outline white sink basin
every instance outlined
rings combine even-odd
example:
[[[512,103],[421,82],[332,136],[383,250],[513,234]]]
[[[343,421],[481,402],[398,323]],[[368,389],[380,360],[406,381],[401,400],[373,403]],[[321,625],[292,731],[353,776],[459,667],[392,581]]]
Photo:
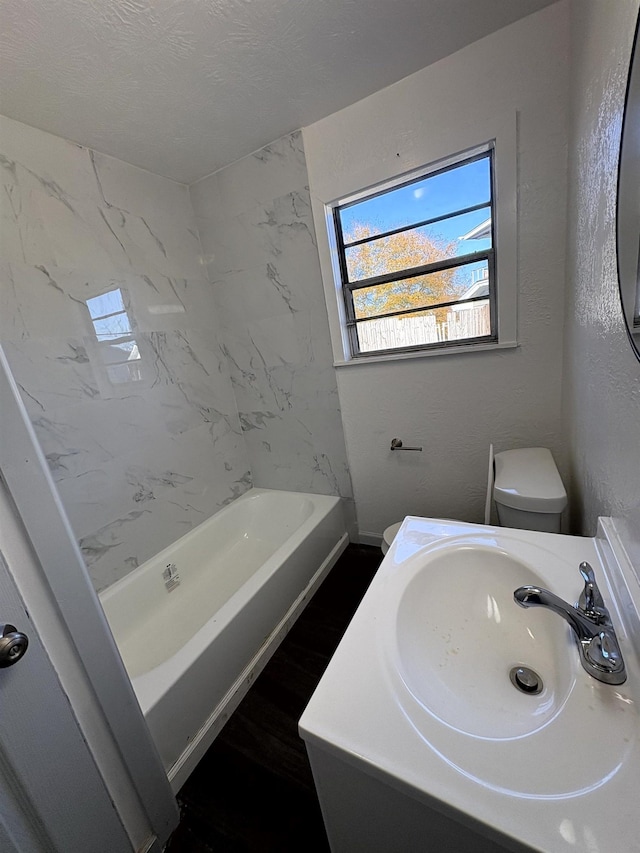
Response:
[[[397,667],[407,688],[422,707],[440,721],[465,734],[492,739],[508,739],[530,734],[550,722],[566,702],[576,674],[576,655],[566,622],[550,612],[521,609],[513,600],[514,589],[525,584],[543,585],[542,579],[531,568],[495,547],[477,541],[470,545],[463,539],[435,546],[419,557],[420,567],[405,586],[397,611]],[[510,681],[510,670],[522,666],[532,668],[542,678],[543,690],[535,694],[524,694]]]
[[[576,600],[582,584],[577,565],[564,565],[556,553],[535,542],[526,542],[514,531],[494,531],[441,539],[419,550],[403,564],[402,578],[396,576],[379,637],[396,697],[413,726],[433,750],[448,763],[480,784],[514,794],[541,797],[576,795],[596,787],[617,770],[635,740],[636,716],[625,712],[625,694],[608,685],[600,685],[583,672],[570,628],[560,616],[540,608],[522,609],[512,598],[517,586],[536,585],[557,591],[561,578],[573,591],[566,600]],[[538,694],[523,693],[509,680],[512,668],[529,667],[542,679],[543,689]],[[550,774],[548,763],[552,757],[566,753],[569,743],[571,760],[558,761]],[[589,748],[584,748],[576,732],[589,732]],[[616,731],[610,731],[614,714]]]

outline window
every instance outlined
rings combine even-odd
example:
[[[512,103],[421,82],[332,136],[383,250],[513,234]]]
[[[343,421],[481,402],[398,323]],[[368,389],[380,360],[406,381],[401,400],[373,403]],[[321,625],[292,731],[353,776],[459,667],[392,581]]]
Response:
[[[335,270],[344,303],[343,322],[352,359],[498,342],[495,272],[494,150],[491,143],[430,166],[409,178],[405,177],[329,206],[335,241]]]
[[[122,290],[118,288],[86,300],[96,342],[93,348],[98,354],[99,364],[105,369],[109,384],[116,385],[133,381],[138,381],[142,378],[140,361],[141,357],[138,345],[133,335],[133,328],[124,302]]]

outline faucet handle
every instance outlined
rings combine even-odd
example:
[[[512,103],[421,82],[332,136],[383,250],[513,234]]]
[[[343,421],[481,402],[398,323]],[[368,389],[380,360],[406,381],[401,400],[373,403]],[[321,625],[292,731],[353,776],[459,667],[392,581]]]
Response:
[[[616,673],[624,670],[624,664],[620,650],[615,635],[612,635],[606,631],[603,631],[594,637],[585,649],[585,654],[589,661],[596,666],[607,671]]]
[[[609,620],[609,613],[606,607],[602,596],[598,587],[593,569],[588,562],[584,561],[579,566],[579,570],[585,582],[584,588],[579,598],[578,607],[584,614],[598,623]]]

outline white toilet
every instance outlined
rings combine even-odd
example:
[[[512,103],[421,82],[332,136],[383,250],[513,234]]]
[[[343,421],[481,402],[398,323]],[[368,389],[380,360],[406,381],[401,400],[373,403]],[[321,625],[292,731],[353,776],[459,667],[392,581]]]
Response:
[[[551,452],[546,448],[536,447],[505,451],[495,455],[494,462],[495,473],[493,494],[501,526],[555,533],[560,533],[561,514],[567,503],[567,496]]]
[[[496,505],[500,526],[555,533],[559,533],[561,515],[567,503],[567,496],[551,452],[546,448],[537,447],[504,451],[495,455],[493,495]],[[384,530],[381,546],[382,551],[385,555],[403,523],[396,522]]]

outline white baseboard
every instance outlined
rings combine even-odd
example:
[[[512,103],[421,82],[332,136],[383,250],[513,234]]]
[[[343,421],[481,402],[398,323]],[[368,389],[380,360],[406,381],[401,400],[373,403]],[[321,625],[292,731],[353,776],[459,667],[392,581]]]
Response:
[[[382,542],[383,537],[382,534],[374,533],[366,531],[359,531],[358,538],[360,544],[368,545],[378,547],[380,547]]]

